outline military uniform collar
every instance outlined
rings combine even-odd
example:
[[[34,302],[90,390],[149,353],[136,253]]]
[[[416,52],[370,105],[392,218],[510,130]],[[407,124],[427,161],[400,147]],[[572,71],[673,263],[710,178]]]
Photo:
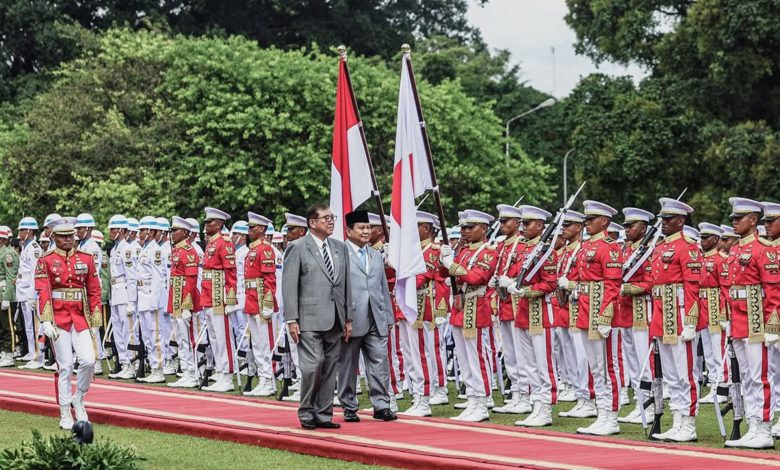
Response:
[[[221,238],[222,234],[221,233],[217,233],[209,237],[209,243],[213,243],[214,242],[219,238]]]
[[[527,241],[527,244],[532,246],[537,244],[540,241],[541,235]]]
[[[640,245],[642,241],[642,239],[640,239],[635,242],[634,242],[630,245],[632,249],[632,250],[636,250]]]
[[[515,243],[513,242],[518,241],[520,240],[520,236],[519,233],[517,233],[511,237],[505,239],[504,242],[505,245]]]
[[[253,249],[258,246],[265,244],[264,242],[265,242],[264,238],[260,238],[250,243],[248,246],[251,249]]]
[[[175,245],[175,248],[187,248],[189,244],[188,240],[186,238]]]
[[[740,246],[743,246],[757,239],[756,234],[756,232],[752,232],[751,234],[745,237],[740,238],[739,243]]]
[[[431,240],[430,239],[420,240],[421,246],[421,248],[425,248],[431,244]]]
[[[718,252],[718,251],[717,247],[716,247],[704,253],[704,256],[705,258],[713,256],[717,254]]]
[[[75,249],[72,249],[68,252],[65,251],[55,247],[54,252],[58,254],[60,254],[59,255],[67,258],[73,256],[75,253]]]
[[[595,242],[606,238],[607,233],[606,230],[601,232],[600,232],[591,236],[588,241],[590,241]]]
[[[682,238],[683,234],[682,230],[679,231],[666,237],[664,242],[667,243],[671,243],[677,240]]]
[[[569,252],[576,250],[580,245],[581,244],[581,240],[580,239],[576,240],[578,241],[572,242],[566,245],[566,251]]]
[[[481,240],[483,241],[473,242],[469,244],[469,249],[473,249],[474,250],[478,249],[483,246],[486,242],[487,241]]]

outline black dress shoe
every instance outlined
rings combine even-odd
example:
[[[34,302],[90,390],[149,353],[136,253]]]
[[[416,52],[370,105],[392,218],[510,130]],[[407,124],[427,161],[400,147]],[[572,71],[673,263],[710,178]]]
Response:
[[[300,423],[301,423],[301,427],[305,429],[314,429],[317,427],[315,422],[312,420],[301,420]]]
[[[315,425],[316,428],[333,429],[337,429],[341,427],[340,424],[331,422],[332,421],[327,421],[329,422],[316,422]]]
[[[347,422],[358,422],[360,421],[360,417],[358,416],[356,411],[350,410],[345,410],[344,413],[344,420]]]
[[[387,408],[374,412],[373,417],[375,419],[383,420],[384,421],[388,421],[397,420],[397,416],[388,408]]]

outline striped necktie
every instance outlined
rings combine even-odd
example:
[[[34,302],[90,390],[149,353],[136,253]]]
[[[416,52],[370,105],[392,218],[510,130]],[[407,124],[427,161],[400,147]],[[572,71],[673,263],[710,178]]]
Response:
[[[325,241],[322,246],[322,253],[324,260],[325,264],[330,275],[331,280],[334,280],[334,270],[327,248],[327,241]]]

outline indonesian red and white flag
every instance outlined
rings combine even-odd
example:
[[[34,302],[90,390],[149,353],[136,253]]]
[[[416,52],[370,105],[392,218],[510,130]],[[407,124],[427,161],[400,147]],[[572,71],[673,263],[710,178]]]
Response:
[[[425,273],[426,269],[418,233],[415,197],[419,197],[428,189],[432,188],[431,176],[422,129],[423,120],[416,105],[415,94],[407,58],[403,56],[397,120],[390,226],[390,244],[387,262],[396,270],[395,300],[409,322],[417,320],[416,275]]]
[[[333,237],[340,240],[345,240],[345,215],[351,212],[371,196],[373,188],[368,159],[362,139],[358,117],[348,79],[348,70],[345,60],[340,60],[333,134],[330,206],[333,214],[337,216]]]

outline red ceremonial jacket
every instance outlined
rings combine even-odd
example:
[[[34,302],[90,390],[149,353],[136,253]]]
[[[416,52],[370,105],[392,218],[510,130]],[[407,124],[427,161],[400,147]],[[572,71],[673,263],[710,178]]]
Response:
[[[611,324],[617,306],[622,276],[622,262],[621,247],[604,232],[591,236],[588,240],[583,242],[575,261],[577,268],[578,309],[577,328],[594,331],[597,324]],[[590,312],[591,302],[598,311]],[[593,326],[590,317],[594,314],[598,316],[593,319]]]
[[[557,267],[555,257],[551,255],[545,261],[542,266],[534,275],[530,281],[522,280],[521,284],[525,289],[524,297],[517,298],[512,296],[516,302],[517,314],[515,318],[515,327],[529,329],[531,310],[537,309],[536,314],[541,315],[542,327],[547,328],[551,327],[553,322],[550,317],[553,312],[553,308],[546,295],[554,291],[557,283]],[[528,241],[521,257],[514,263],[510,269],[509,277],[515,278],[519,275],[526,258],[540,241],[539,237]]]
[[[197,285],[198,275],[199,255],[193,246],[185,239],[174,246],[171,255],[171,273],[168,299],[167,312],[171,314],[176,318],[180,318],[182,310],[188,310],[192,313],[201,311],[200,298]]]
[[[647,329],[650,312],[649,313],[651,303],[647,301],[652,292],[652,284],[650,278],[650,256],[642,265],[638,267],[627,283],[627,286],[621,287],[621,291],[628,291],[629,295],[620,295],[618,311],[612,323],[612,327],[631,328],[635,326],[643,329]],[[637,250],[641,241],[637,241],[623,249],[623,261],[628,260],[635,250]],[[635,307],[634,303],[641,300],[642,304],[636,308],[643,309],[638,313],[637,317],[643,319],[642,324],[634,325]]]
[[[522,259],[522,255],[526,246],[526,240],[518,234],[499,243],[497,247],[498,256],[498,260],[496,268],[496,276],[506,275],[511,278],[519,273],[519,268],[514,266],[518,259]],[[515,320],[515,315],[516,301],[514,304],[511,296],[507,295],[502,301],[498,296],[497,291],[495,294],[498,301],[498,312],[499,320],[504,321]]]
[[[423,305],[423,321],[433,321],[434,313],[438,316],[446,316],[449,309],[449,289],[445,282],[449,272],[441,266],[439,258],[440,256],[440,245],[427,240],[421,242],[426,270],[425,274],[420,274],[416,276],[416,288],[418,292],[418,307]],[[424,295],[424,299],[419,298]]]
[[[205,308],[213,308],[215,314],[224,314],[224,307],[238,304],[236,292],[237,282],[235,247],[228,237],[224,237],[220,234],[215,234],[210,239],[204,251],[202,286],[200,300],[201,306]]]
[[[460,290],[454,293],[455,300],[450,321],[450,325],[466,329],[472,326],[478,328],[485,328],[492,325],[491,317],[492,311],[489,298],[487,294],[487,285],[494,274],[497,262],[497,254],[494,248],[486,242],[482,241],[471,244],[461,249],[448,273],[455,276]],[[476,302],[476,314],[475,325],[464,324],[464,308],[470,305],[472,301]],[[459,291],[463,295],[458,295]]]
[[[711,331],[720,332],[721,330],[719,321],[726,319],[725,311],[726,297],[728,293],[728,289],[722,290],[721,273],[726,259],[726,255],[716,249],[714,249],[704,254],[700,282],[700,301],[699,318],[697,330],[703,329],[709,327]]]
[[[279,311],[275,295],[276,287],[275,253],[271,245],[262,238],[249,244],[249,249],[244,264],[244,277],[246,297],[244,310],[246,314],[260,314],[263,308]]]
[[[79,332],[95,326],[101,326],[101,290],[99,276],[91,254],[75,250],[68,252],[56,249],[38,259],[35,274],[35,288],[38,292],[38,304],[41,322],[51,321],[64,331],[70,331],[72,326]]]

